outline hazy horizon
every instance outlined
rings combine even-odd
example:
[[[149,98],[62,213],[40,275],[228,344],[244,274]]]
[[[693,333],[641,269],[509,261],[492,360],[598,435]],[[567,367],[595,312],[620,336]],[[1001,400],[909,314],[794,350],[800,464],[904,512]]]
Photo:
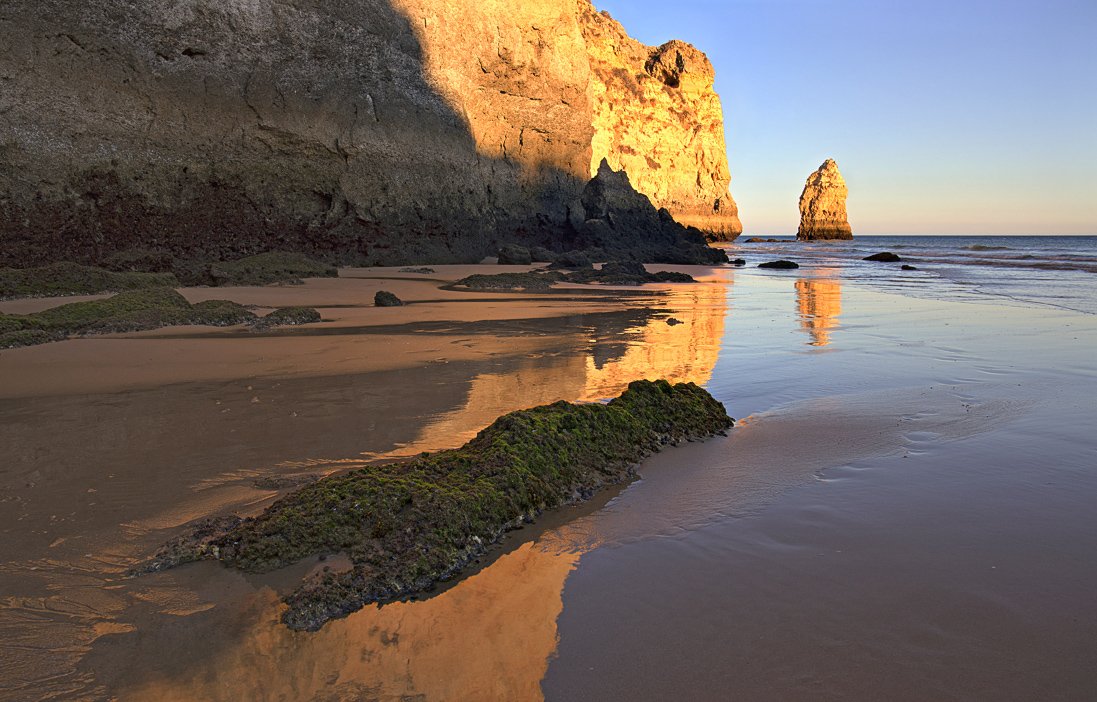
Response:
[[[855,235],[1096,235],[1097,223],[1097,54],[1090,46],[1097,23],[1097,5],[1083,0],[1057,0],[1040,4],[1019,1],[946,3],[941,0],[902,6],[849,0],[821,3],[816,0],[687,0],[672,6],[647,0],[595,0],[596,7],[609,11],[635,38],[655,46],[676,37],[705,50],[714,64],[725,113],[732,187],[748,235],[791,234],[798,226],[798,199],[807,176],[827,158],[835,158],[850,188],[849,213]]]

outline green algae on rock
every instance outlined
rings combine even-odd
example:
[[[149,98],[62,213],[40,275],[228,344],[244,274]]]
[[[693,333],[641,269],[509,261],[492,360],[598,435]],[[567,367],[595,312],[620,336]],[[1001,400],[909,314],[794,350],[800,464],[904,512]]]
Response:
[[[0,315],[0,347],[9,348],[44,343],[63,339],[70,335],[132,332],[179,325],[228,326],[246,323],[257,318],[254,314],[239,304],[224,300],[210,300],[192,305],[178,292],[170,288],[152,288],[124,292],[106,299],[70,303],[28,315]]]
[[[170,273],[119,272],[68,262],[59,262],[36,268],[0,268],[0,299],[27,297],[46,297],[76,295],[86,295],[161,287],[177,286],[179,281]]]
[[[304,255],[296,253],[274,251],[227,262],[214,263],[209,266],[208,272],[214,286],[249,286],[266,285],[274,283],[297,283],[306,278],[329,277],[338,277],[338,270],[333,266],[311,259]]]
[[[673,385],[663,381],[634,381],[622,395],[606,404],[574,404],[563,402],[504,415],[461,448],[423,455],[411,461],[367,468],[325,478],[279,500],[259,516],[229,525],[211,538],[208,531],[172,541],[140,572],[149,572],[208,557],[249,572],[269,572],[312,556],[341,552],[349,555],[353,568],[308,582],[288,597],[283,620],[291,629],[315,631],[332,619],[346,616],[370,603],[383,602],[423,592],[458,574],[506,533],[548,510],[591,498],[601,488],[631,479],[640,461],[668,444],[711,437],[734,425],[722,404],[694,383]]]

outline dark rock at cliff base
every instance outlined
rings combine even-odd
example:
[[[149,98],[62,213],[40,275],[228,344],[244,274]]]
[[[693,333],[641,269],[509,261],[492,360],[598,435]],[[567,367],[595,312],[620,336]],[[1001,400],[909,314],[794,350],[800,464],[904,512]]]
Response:
[[[797,269],[801,266],[794,262],[786,260],[777,260],[779,261],[768,262],[760,264],[758,267],[764,269],[771,269],[786,270]]]
[[[548,268],[551,270],[585,270],[593,268],[592,258],[585,252],[579,251],[570,251],[558,255]]]
[[[528,265],[532,264],[533,260],[530,250],[528,248],[514,244],[506,244],[498,251],[498,264],[503,265]]]
[[[900,270],[909,271],[915,271],[920,270],[914,266],[910,265],[903,265]]]
[[[404,305],[404,302],[393,293],[386,291],[380,291],[376,293],[374,302],[376,307],[400,307]]]
[[[887,263],[900,262],[902,259],[897,254],[890,252],[881,252],[864,258],[863,261],[878,262],[889,262]]]
[[[703,233],[699,230],[681,225],[664,209],[656,209],[647,196],[637,192],[624,171],[615,171],[603,160],[596,175],[584,188],[581,200],[585,220],[578,229],[578,238],[585,244],[584,248],[600,248],[613,255],[614,260],[628,258],[650,263],[689,264],[710,264],[727,262],[727,255],[723,250],[710,247]]]
[[[529,249],[531,257],[534,262],[546,262],[551,263],[557,260],[559,254],[541,246],[535,246]]]

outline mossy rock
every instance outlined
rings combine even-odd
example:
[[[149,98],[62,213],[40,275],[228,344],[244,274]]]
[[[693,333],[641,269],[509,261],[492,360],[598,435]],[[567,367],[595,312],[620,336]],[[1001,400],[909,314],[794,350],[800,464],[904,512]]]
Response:
[[[174,287],[180,283],[171,273],[120,272],[68,262],[59,262],[42,267],[21,269],[5,268],[0,269],[0,298],[41,297],[86,295],[161,287]]]
[[[331,619],[347,615],[372,602],[381,602],[422,592],[463,570],[506,533],[545,511],[590,498],[601,488],[633,478],[638,462],[665,445],[720,434],[734,424],[722,405],[695,384],[671,385],[665,381],[638,381],[608,404],[574,404],[563,402],[504,415],[461,448],[420,456],[412,461],[362,469],[320,480],[276,502],[262,514],[210,539],[190,538],[192,554],[180,553],[177,538],[140,571],[150,571],[195,558],[213,558],[248,572],[269,572],[319,554],[345,552],[354,564],[349,572],[330,574],[290,595],[283,621],[293,629],[315,630]]]
[[[24,329],[4,332],[0,332],[0,349],[9,349],[44,344],[64,338],[54,334],[43,330],[35,329]]]
[[[635,261],[612,261],[606,263],[599,269],[583,270],[568,274],[565,279],[569,283],[615,285],[639,285],[647,283],[685,283],[696,282],[693,277],[683,273],[664,271],[649,273],[643,264]]]
[[[189,323],[195,325],[225,327],[249,323],[258,318],[255,314],[242,305],[228,300],[210,300],[194,304],[190,309]]]
[[[256,286],[277,283],[298,283],[307,278],[338,277],[338,270],[330,265],[310,258],[302,254],[286,252],[269,252],[233,261],[210,264],[208,268],[208,274],[213,286]]]
[[[564,275],[557,272],[531,272],[527,273],[506,273],[490,275],[476,274],[457,281],[454,286],[479,291],[509,291],[513,290],[536,291],[547,291],[551,289],[553,284],[564,279]]]
[[[278,309],[259,320],[257,326],[269,327],[274,326],[294,326],[322,322],[321,314],[315,308],[301,307],[290,307]]]
[[[183,325],[228,326],[245,323],[255,319],[255,315],[242,306],[226,300],[213,300],[192,305],[179,293],[169,287],[124,292],[106,299],[71,303],[27,315],[0,315],[0,334],[18,334],[8,340],[13,346],[16,339],[20,345],[29,345],[59,340],[77,334],[123,333]]]

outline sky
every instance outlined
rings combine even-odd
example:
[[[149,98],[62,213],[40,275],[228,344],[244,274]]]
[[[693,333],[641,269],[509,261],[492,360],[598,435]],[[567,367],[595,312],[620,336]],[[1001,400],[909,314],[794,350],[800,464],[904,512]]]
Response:
[[[950,0],[675,0],[593,0],[599,9],[608,10],[635,38],[654,46],[676,37],[705,50],[714,64],[725,116],[733,191],[747,234],[794,234],[799,220],[798,199],[807,176],[827,158],[835,157],[851,191],[848,203],[854,234],[1097,234],[1097,0]]]

